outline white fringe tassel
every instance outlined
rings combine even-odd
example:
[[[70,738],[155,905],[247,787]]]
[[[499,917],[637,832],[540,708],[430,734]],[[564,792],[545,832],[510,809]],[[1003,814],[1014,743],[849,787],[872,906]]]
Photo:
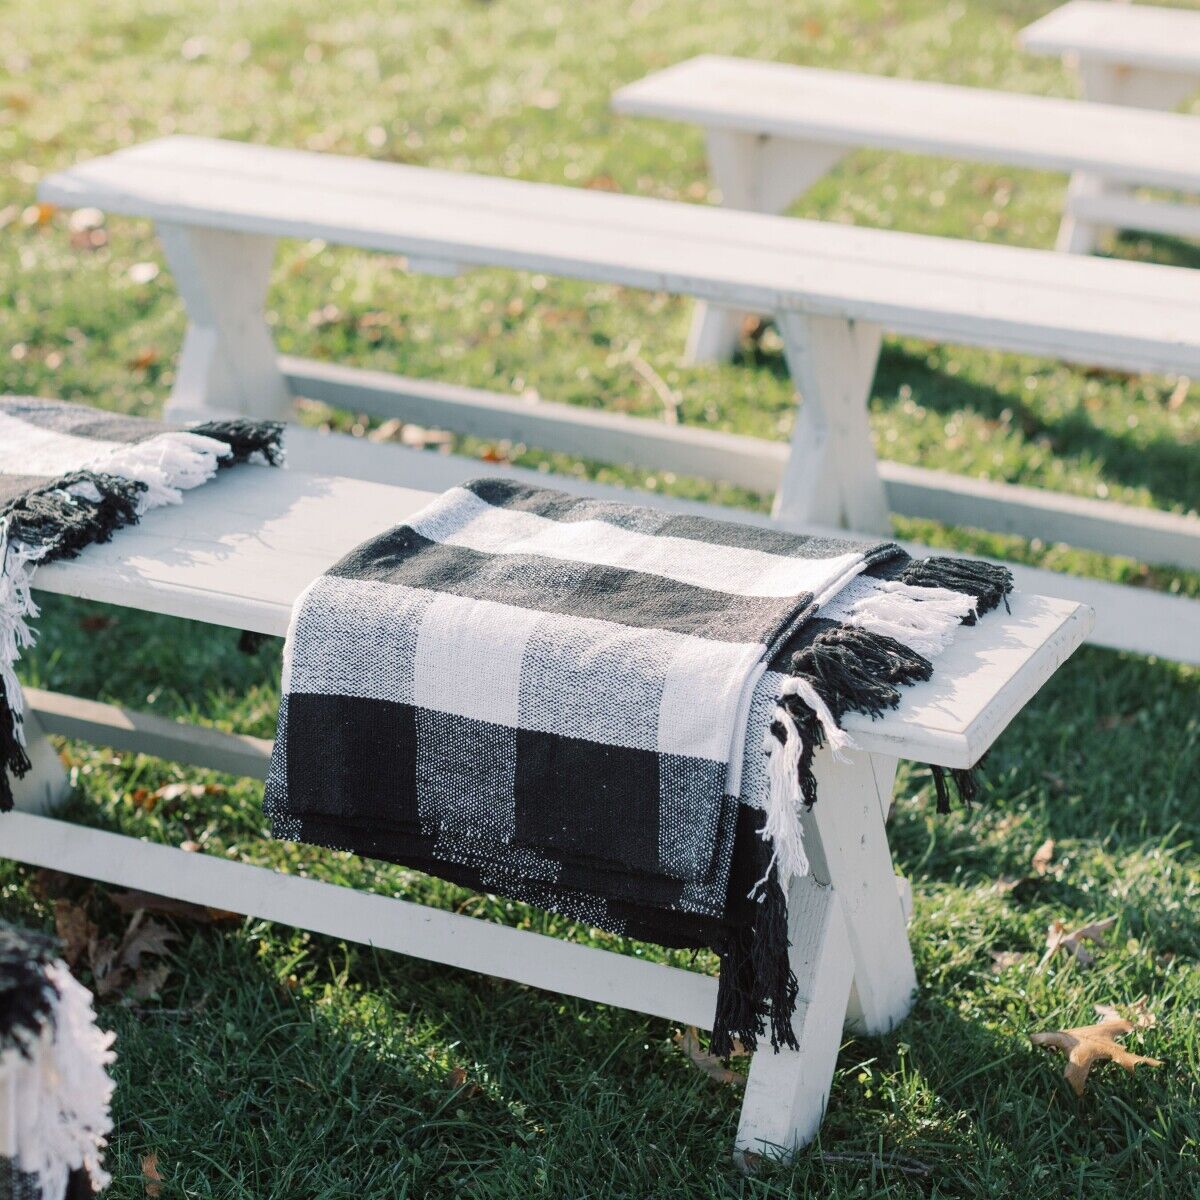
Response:
[[[142,482],[147,487],[138,504],[139,515],[153,508],[182,501],[181,492],[203,484],[215,474],[221,460],[232,455],[231,447],[219,440],[187,432],[170,432],[123,448],[88,464],[85,468]]]
[[[97,1192],[111,1181],[101,1165],[101,1155],[112,1125],[109,1107],[114,1085],[105,1068],[116,1058],[111,1048],[115,1035],[97,1028],[91,993],[74,979],[61,960],[46,967],[47,976],[59,995],[53,1021],[48,1021],[38,1037],[25,1047],[28,1058],[15,1046],[0,1056],[0,1088],[7,1089],[11,1102],[13,1146],[8,1149],[21,1171],[37,1175],[44,1196],[63,1196],[70,1171],[84,1168]]]
[[[772,865],[777,866],[779,882],[785,889],[791,878],[806,875],[809,870],[809,862],[804,845],[800,818],[801,796],[798,771],[803,744],[799,730],[790,714],[780,707],[774,715],[785,731],[785,740],[781,743],[769,729],[764,738],[763,747],[768,755],[769,799],[760,836],[773,845],[773,856],[764,878],[757,883],[750,893],[751,898],[761,895]]]
[[[938,656],[953,638],[964,617],[975,612],[977,603],[974,597],[947,589],[919,587],[898,582],[873,581],[872,594],[852,602],[845,617],[838,617],[846,624],[858,626],[868,631],[891,637],[929,659]]]

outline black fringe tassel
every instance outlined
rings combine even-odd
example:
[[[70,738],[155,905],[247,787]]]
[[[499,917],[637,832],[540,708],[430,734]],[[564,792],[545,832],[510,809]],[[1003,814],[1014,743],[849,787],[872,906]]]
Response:
[[[944,557],[933,557],[910,562],[899,577],[902,582],[913,586],[940,587],[964,593],[977,599],[976,614],[983,615],[995,609],[1002,601],[1010,612],[1007,598],[1013,589],[1014,583],[1011,571],[1001,565],[975,560]],[[976,615],[969,614],[962,623],[969,625],[975,624]]]
[[[712,1052],[720,1056],[731,1053],[734,1036],[751,1051],[757,1045],[757,1034],[769,1023],[772,1046],[797,1048],[791,1022],[798,989],[788,959],[786,899],[772,865],[752,931],[739,931],[723,953]],[[791,656],[790,673],[809,682],[839,723],[848,711],[878,717],[899,705],[902,688],[930,679],[934,669],[930,660],[895,639],[854,626],[835,626],[817,635],[810,644]],[[939,587],[964,593],[976,599],[976,610],[962,622],[968,625],[1006,600],[1013,587],[1012,574],[1004,567],[974,560],[934,557],[908,563],[898,578],[912,586]],[[817,798],[812,767],[815,753],[825,742],[824,731],[814,712],[798,697],[790,694],[780,701],[797,726],[802,744],[797,770],[800,794],[809,809]],[[979,792],[971,770],[954,770],[948,773],[968,808]],[[938,813],[950,811],[950,793],[945,769],[933,767]],[[788,736],[781,722],[774,722],[770,732],[782,745]]]
[[[28,1046],[54,1018],[59,994],[46,975],[45,968],[57,959],[60,952],[51,938],[0,922],[0,1052],[15,1048],[28,1059]]]
[[[956,768],[948,769],[932,764],[930,768],[933,779],[937,801],[936,810],[941,816],[951,812],[951,799],[947,775],[963,805],[969,811],[979,795],[979,784],[975,768],[960,769]]]
[[[23,778],[32,767],[24,747],[18,738],[16,729],[19,719],[11,709],[4,684],[0,680],[0,812],[11,811],[15,802],[10,777]]]
[[[228,445],[233,452],[231,457],[222,460],[221,466],[225,467],[245,462],[255,454],[261,454],[270,465],[280,465],[283,458],[282,440],[283,424],[272,421],[257,421],[240,418],[231,418],[207,422],[189,427],[190,432],[220,440]]]
[[[736,930],[720,955],[721,964],[715,1016],[710,1048],[716,1056],[725,1057],[733,1053],[735,1040],[749,1053],[757,1049],[759,1035],[767,1031],[774,1051],[784,1047],[799,1049],[791,1021],[798,995],[798,984],[788,956],[787,901],[772,863],[757,905],[753,926]]]

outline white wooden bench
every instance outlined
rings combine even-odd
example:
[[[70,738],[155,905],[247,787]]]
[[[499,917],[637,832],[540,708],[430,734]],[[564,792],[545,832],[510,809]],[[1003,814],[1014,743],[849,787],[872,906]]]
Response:
[[[776,492],[774,518],[785,523],[888,532],[891,511],[1064,542],[1140,559],[1200,569],[1200,520],[876,461],[866,406],[883,330],[1130,370],[1200,374],[1200,272],[912,235],[221,141],[176,136],[71,167],[42,181],[41,198],[64,205],[93,205],[154,220],[191,319],[168,412],[200,415],[217,409],[286,417],[294,394],[390,418]],[[405,255],[411,269],[436,273],[496,265],[674,293],[777,315],[790,370],[803,399],[790,446],[400,377],[337,364],[277,357],[262,311],[277,236],[310,238]],[[1024,572],[1020,587],[1089,604],[1103,614],[1096,636],[1101,644],[1200,663],[1200,607],[1176,597],[1047,572]],[[292,455],[296,466],[394,480],[400,465],[299,438]]]
[[[1151,185],[1200,194],[1200,118],[1168,113],[1130,111],[1116,106],[705,54],[675,65],[617,90],[612,101],[617,112],[688,122],[706,130],[710,171],[727,207],[779,213],[855,148],[887,149],[1102,177],[1122,186]],[[694,362],[728,358],[736,345],[741,314],[705,306],[696,311],[688,348]],[[1200,235],[1200,207],[1137,201],[1125,191],[1122,223],[1129,227]],[[1072,227],[1084,194],[1077,188],[1069,190],[1065,220]]]
[[[1111,0],[1073,0],[1020,31],[1020,44],[1031,53],[1059,56],[1077,74],[1082,97],[1108,104],[1160,110],[1172,109],[1200,88],[1200,12],[1138,4],[1115,3]],[[1188,237],[1200,237],[1200,212],[1193,206],[1132,199],[1119,179],[1082,170],[1073,173],[1068,194],[1068,210],[1059,234],[1058,248],[1075,252],[1090,252],[1106,227],[1148,228]]]
[[[934,680],[908,690],[900,707],[880,720],[846,719],[859,748],[845,764],[821,756],[817,768],[821,797],[805,830],[814,873],[794,884],[789,897],[794,966],[802,989],[795,1022],[800,1052],[758,1053],[752,1061],[737,1138],[738,1150],[792,1149],[813,1138],[828,1100],[844,1020],[868,1035],[889,1031],[908,1013],[916,982],[906,931],[906,889],[894,877],[884,827],[899,757],[959,768],[973,764],[1087,633],[1091,611],[1069,602],[1016,593],[1010,615],[1000,610],[961,635],[940,661]],[[714,978],[307,878],[66,823],[49,815],[65,790],[64,772],[45,735],[59,735],[248,777],[264,778],[271,748],[265,741],[177,723],[95,702],[30,690],[27,709],[35,769],[18,790],[18,811],[0,818],[0,856],[275,921],[705,1028],[710,1027],[717,987]],[[40,569],[36,588],[280,637],[285,633],[292,601],[311,579],[358,542],[404,519],[431,498],[427,491],[297,472],[247,468],[229,473],[189,496],[181,507],[155,510],[138,526],[73,561]],[[445,482],[456,479],[451,461]]]

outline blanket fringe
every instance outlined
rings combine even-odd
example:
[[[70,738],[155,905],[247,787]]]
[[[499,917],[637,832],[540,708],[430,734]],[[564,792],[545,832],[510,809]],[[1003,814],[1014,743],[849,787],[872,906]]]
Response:
[[[973,624],[978,616],[997,607],[1013,588],[1012,574],[1002,566],[973,560],[933,557],[908,563],[897,579],[861,580],[867,592],[836,617],[840,624],[823,632],[791,659],[790,676],[780,690],[775,718],[764,740],[770,784],[762,837],[773,845],[772,865],[784,884],[808,870],[800,817],[801,807],[810,808],[817,798],[812,765],[814,751],[828,744],[838,759],[854,746],[839,724],[848,711],[878,717],[899,704],[902,688],[931,678],[934,659],[946,648],[960,624]],[[959,771],[951,775],[965,804],[978,793],[973,774]],[[943,774],[935,773],[939,812],[949,808],[949,796]]]
[[[111,1048],[115,1035],[96,1026],[91,993],[74,979],[64,963],[57,960],[44,968],[47,979],[57,994],[51,1015],[36,1035],[5,1051],[0,1060],[6,1075],[22,1101],[15,1113],[14,1160],[21,1171],[38,1176],[43,1196],[63,1196],[73,1171],[85,1174],[94,1192],[103,1189],[111,1180],[101,1163],[101,1155],[111,1128],[110,1103],[114,1086],[106,1068],[116,1058]]]
[[[283,423],[272,421],[259,421],[242,418],[229,418],[192,425],[190,433],[219,440],[229,448],[231,454],[222,460],[222,467],[244,462],[261,461],[268,465],[277,466],[282,464],[285,456],[282,443]]]
[[[733,1052],[735,1038],[750,1053],[757,1049],[759,1035],[767,1031],[773,1049],[799,1048],[791,1020],[798,996],[798,984],[788,956],[787,901],[773,860],[761,885],[752,928],[738,930],[721,953],[717,1002],[710,1048],[713,1054],[724,1058]]]
[[[1007,597],[1013,589],[1014,583],[1011,571],[1001,565],[975,560],[938,556],[909,562],[899,579],[906,584],[942,588],[973,596],[976,602],[975,613],[963,620],[963,624],[974,624],[976,617],[993,611],[1002,601],[1008,609]]]

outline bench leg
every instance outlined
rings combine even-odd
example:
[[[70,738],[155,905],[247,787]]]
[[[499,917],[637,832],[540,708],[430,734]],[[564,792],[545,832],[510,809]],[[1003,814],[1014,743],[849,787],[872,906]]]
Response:
[[[215,413],[236,413],[261,418],[286,418],[290,409],[290,394],[278,366],[272,338],[264,319],[263,309],[274,252],[274,238],[160,223],[157,233],[186,308],[189,322],[173,388],[165,410],[170,419],[210,418]]]
[[[833,167],[847,153],[843,147],[798,142],[730,130],[708,130],[707,139],[710,176],[721,193],[722,206],[764,213],[779,213]],[[739,342],[743,313],[701,301],[695,306],[684,359],[689,364],[727,361],[733,354]]]
[[[846,1023],[857,1032],[876,1036],[892,1031],[910,1012],[917,983],[907,932],[907,920],[886,837],[885,812],[891,798],[897,763],[894,759],[857,752],[845,763],[837,763],[828,755],[821,755],[814,767],[819,798],[809,818],[820,834],[807,840],[818,847],[813,861],[818,877],[830,879],[841,904],[854,971],[853,989]]]
[[[751,1164],[746,1154],[784,1157],[814,1140],[828,1103],[841,1038],[853,970],[842,909],[833,890],[810,875],[794,881],[789,892],[790,957],[800,988],[793,1025],[800,1049],[773,1052],[768,1043],[752,1057],[735,1144],[735,1161],[741,1168]]]
[[[1094,61],[1084,61],[1076,64],[1081,94],[1086,100],[1123,106],[1161,110],[1173,109],[1197,88],[1197,76],[1178,73],[1147,70]],[[1099,241],[1112,231],[1078,217],[1072,210],[1073,201],[1083,197],[1127,191],[1126,187],[1085,172],[1074,172],[1067,188],[1064,214],[1056,240],[1056,249],[1061,252],[1083,254],[1092,252]]]
[[[26,750],[31,763],[31,770],[21,779],[12,779],[15,810],[38,815],[50,814],[64,801],[69,790],[69,779],[56,750],[47,737],[37,716],[26,707],[23,717],[23,725],[26,741]]]
[[[791,437],[791,448],[772,515],[780,522],[852,529],[864,533],[890,534],[890,514],[872,443],[867,404],[881,344],[881,328],[868,322],[786,313],[778,316],[788,367],[802,401]]]
[[[815,763],[819,801],[805,819],[806,844],[812,864],[811,874],[793,882],[789,894],[790,955],[800,988],[794,1024],[799,1051],[762,1049],[752,1058],[735,1147],[735,1162],[747,1166],[746,1154],[788,1155],[814,1139],[827,1106],[844,1024],[871,1036],[891,1031],[908,1013],[917,987],[903,909],[883,828],[896,768],[896,760],[857,752],[841,764],[825,753]]]

